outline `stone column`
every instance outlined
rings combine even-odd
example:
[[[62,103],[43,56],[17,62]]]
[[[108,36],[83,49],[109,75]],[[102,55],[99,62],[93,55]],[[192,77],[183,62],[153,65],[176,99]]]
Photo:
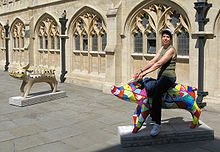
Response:
[[[110,93],[110,90],[111,86],[115,84],[117,80],[116,75],[118,75],[117,68],[118,68],[116,65],[117,59],[117,54],[116,50],[117,46],[117,16],[118,8],[112,8],[108,10],[106,16],[107,14],[107,45],[105,50],[106,54],[106,65],[105,72],[106,70],[105,77],[105,82],[103,86],[103,92],[108,93]]]

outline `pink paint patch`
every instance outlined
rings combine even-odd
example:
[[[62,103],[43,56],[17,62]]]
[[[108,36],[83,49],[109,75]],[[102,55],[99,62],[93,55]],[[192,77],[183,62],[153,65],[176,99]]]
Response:
[[[137,88],[131,87],[132,91],[135,91],[136,89]]]
[[[140,93],[142,96],[146,96],[147,98],[147,95],[145,89],[146,88],[142,89]]]
[[[186,88],[182,85],[180,89],[180,91],[186,91]]]

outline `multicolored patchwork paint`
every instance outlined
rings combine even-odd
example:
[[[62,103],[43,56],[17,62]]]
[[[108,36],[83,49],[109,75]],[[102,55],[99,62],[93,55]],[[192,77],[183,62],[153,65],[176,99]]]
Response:
[[[138,79],[137,76],[134,78],[129,82],[125,85],[120,87],[112,86],[111,90],[112,94],[113,94],[121,99],[126,101],[131,102],[138,104],[136,110],[137,115],[133,117],[134,119],[134,128],[132,133],[136,133],[142,126],[145,120],[150,113],[151,107],[152,109],[152,98],[151,98],[147,96],[145,88],[143,86],[143,80]],[[195,98],[195,92],[197,89],[193,87],[187,86],[177,83],[176,83],[174,87],[169,89],[162,102],[162,108],[169,109],[179,108],[188,110],[192,115],[193,119],[193,121],[190,127],[190,128],[194,128],[198,125],[199,121],[199,117],[201,113],[201,110],[197,105]]]

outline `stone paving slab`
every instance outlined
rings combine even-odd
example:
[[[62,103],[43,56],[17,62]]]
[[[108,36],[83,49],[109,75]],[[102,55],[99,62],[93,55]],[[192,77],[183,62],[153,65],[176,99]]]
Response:
[[[61,98],[67,97],[66,96],[66,92],[64,91],[58,91],[54,93],[48,92],[49,91],[46,91],[42,92],[30,94],[27,98],[20,97],[22,96],[10,97],[9,100],[9,104],[11,105],[23,107],[25,106],[29,106],[35,104],[51,101]]]
[[[119,126],[118,128],[118,132],[120,139],[120,140],[122,147],[133,147],[137,146],[154,145],[167,144],[176,143],[180,143],[196,141],[210,140],[214,140],[214,130],[201,121],[200,122],[198,127],[194,129],[191,129],[187,126],[190,126],[191,121],[186,122],[177,120],[176,123],[172,123],[162,122],[162,125],[160,134],[155,137],[150,136],[149,132],[151,131],[153,124],[150,124],[146,126],[143,126],[139,132],[135,134],[132,134],[133,126]]]

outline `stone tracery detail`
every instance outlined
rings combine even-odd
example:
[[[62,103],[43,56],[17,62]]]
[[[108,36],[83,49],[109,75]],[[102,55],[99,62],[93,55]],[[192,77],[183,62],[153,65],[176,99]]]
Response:
[[[160,31],[165,28],[170,28],[174,33],[174,44],[177,48],[179,47],[177,43],[178,35],[182,33],[185,33],[186,39],[190,39],[187,37],[187,33],[189,33],[189,27],[187,22],[185,18],[182,14],[178,13],[178,11],[164,4],[153,4],[149,6],[148,6],[143,9],[136,15],[131,24],[131,32],[134,38],[135,39],[136,39],[135,35],[137,35],[139,31],[142,33],[143,37],[143,42],[141,42],[142,46],[138,46],[143,48],[141,52],[145,53],[149,53],[148,50],[151,47],[147,46],[149,45],[153,47],[156,41],[156,37],[157,37],[159,41]],[[149,43],[148,39],[148,35],[152,35],[153,34],[157,35],[156,36],[154,42],[153,42],[152,38],[151,41],[153,43]],[[140,52],[136,50],[135,49],[135,43],[134,45],[134,52]],[[138,41],[137,40],[135,41],[134,39],[134,43]],[[189,53],[185,53],[186,56]],[[156,49],[155,52],[153,53],[156,53]],[[179,39],[178,42],[180,42]]]
[[[38,49],[38,57],[37,64],[42,65],[47,65],[52,68],[56,68],[60,67],[60,32],[58,26],[56,22],[53,18],[47,16],[41,20],[39,24],[37,34],[38,32],[38,43],[37,41]]]
[[[13,43],[11,45],[13,49],[11,53],[11,57],[12,63],[19,64],[24,64],[28,63],[28,52],[24,50],[25,42],[25,26],[23,22],[20,20],[18,19],[17,18],[12,26],[11,33],[12,37],[12,41]]]
[[[107,32],[106,25],[102,17],[99,15],[89,10],[85,11],[84,11],[78,16],[73,24],[72,29],[73,55],[72,57],[73,61],[72,67],[72,71],[82,71],[90,73],[94,73],[103,74],[105,73],[105,54],[104,50],[106,46],[107,38]]]

